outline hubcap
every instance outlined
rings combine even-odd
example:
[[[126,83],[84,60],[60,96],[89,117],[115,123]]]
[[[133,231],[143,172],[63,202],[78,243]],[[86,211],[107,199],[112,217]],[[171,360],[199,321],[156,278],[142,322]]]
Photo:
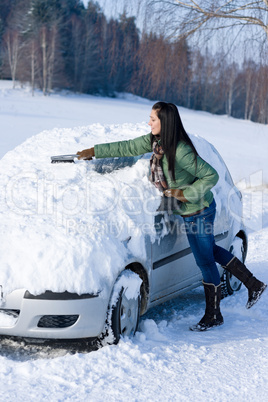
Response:
[[[134,333],[136,329],[139,311],[139,299],[133,299],[135,298],[130,299],[126,297],[125,292],[122,295],[121,305],[120,312],[120,322],[121,334],[125,336],[129,336]]]

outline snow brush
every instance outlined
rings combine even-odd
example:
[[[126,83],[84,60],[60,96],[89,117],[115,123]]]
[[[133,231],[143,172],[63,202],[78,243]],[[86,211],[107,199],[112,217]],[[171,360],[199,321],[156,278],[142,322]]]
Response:
[[[79,155],[75,154],[70,154],[66,155],[63,155],[51,156],[51,163],[74,163],[74,159],[77,158],[78,158]]]

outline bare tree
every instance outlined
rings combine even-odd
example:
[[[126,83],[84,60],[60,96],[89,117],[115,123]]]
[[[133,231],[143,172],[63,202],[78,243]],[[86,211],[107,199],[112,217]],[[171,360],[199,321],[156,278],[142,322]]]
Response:
[[[251,120],[257,97],[257,93],[259,89],[258,70],[256,63],[250,60],[248,60],[244,62],[243,67],[243,74],[244,78],[243,82],[245,89],[245,100],[244,119],[245,119]]]
[[[34,96],[35,82],[36,71],[37,65],[37,58],[36,56],[38,47],[37,42],[35,38],[32,38],[30,42],[30,51],[31,69],[31,80],[32,96]]]
[[[169,47],[162,36],[158,37],[154,35],[144,35],[141,41],[138,54],[139,56],[139,67],[137,81],[137,88],[139,88],[138,93],[142,96],[146,96],[153,99],[158,98],[166,99],[168,80],[171,78],[166,74],[169,56]]]
[[[48,78],[47,82],[48,92],[51,92],[52,88],[53,78],[54,74],[54,70],[56,57],[56,45],[57,33],[57,29],[56,24],[53,24],[50,34],[50,51],[48,61]]]
[[[236,85],[236,81],[238,68],[237,64],[233,62],[228,67],[226,71],[226,87],[227,91],[226,92],[226,112],[228,116],[232,116],[232,110],[234,101],[236,94],[237,89],[235,83]]]
[[[13,2],[0,1],[0,52],[2,49],[3,56],[3,60],[4,72],[8,66],[9,69],[8,78],[10,78],[10,75],[13,82],[13,89],[15,86],[15,82],[18,77],[18,71],[20,62],[23,55],[24,48],[23,31],[25,16],[24,2],[17,1]]]
[[[31,77],[32,85],[34,85],[36,71],[39,71],[39,84],[42,88],[44,96],[50,93],[53,85],[53,81],[55,77],[55,67],[61,65],[61,57],[59,31],[62,25],[62,11],[60,7],[60,2],[49,0],[32,0],[30,9],[27,14],[25,30],[25,35],[30,44],[31,64],[32,75]]]
[[[47,34],[47,30],[46,26],[42,26],[41,31],[41,45],[42,51],[43,77],[43,94],[45,95],[47,92],[47,82],[48,66],[48,62],[47,49],[48,45]]]
[[[188,36],[198,31],[207,29],[212,30],[236,26],[237,27],[255,27],[260,28],[268,40],[268,34],[267,15],[268,9],[268,0],[251,1],[235,0],[215,0],[211,1],[207,0],[164,0],[160,2],[159,0],[149,0],[149,3],[155,7],[161,3],[161,7],[166,15],[174,15],[172,29],[181,36]],[[175,12],[179,9],[179,13]]]
[[[265,66],[261,66],[260,68],[260,72],[258,76],[259,81],[260,80],[259,84],[258,99],[257,105],[258,111],[258,116],[257,121],[261,123],[266,124],[268,123],[268,70],[267,65]]]
[[[19,56],[20,46],[20,35],[18,31],[17,30],[7,29],[7,30],[3,38],[6,47],[8,59],[8,62],[10,69],[11,76],[13,84],[13,88],[15,88],[15,84],[17,68]]]

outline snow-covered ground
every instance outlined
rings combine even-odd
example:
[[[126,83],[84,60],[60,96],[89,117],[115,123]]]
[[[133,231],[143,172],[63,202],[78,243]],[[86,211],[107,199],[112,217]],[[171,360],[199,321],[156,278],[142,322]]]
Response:
[[[222,312],[226,323],[222,327],[200,334],[190,332],[187,327],[200,319],[204,310],[203,289],[197,289],[150,311],[142,318],[135,338],[122,341],[116,346],[108,346],[90,353],[72,353],[67,349],[28,345],[23,342],[3,341],[0,346],[0,382],[2,391],[0,399],[5,401],[44,400],[59,401],[64,400],[91,401],[186,401],[190,400],[205,401],[266,401],[268,393],[268,315],[267,309],[268,295],[264,294],[259,303],[250,310],[245,310],[246,290],[243,286],[240,292],[222,301]],[[28,88],[11,90],[11,82],[0,82],[0,121],[1,125],[0,162],[1,189],[0,212],[4,212],[8,202],[15,215],[20,213],[19,224],[23,230],[22,209],[29,219],[29,211],[36,206],[35,199],[29,197],[21,201],[23,186],[34,180],[31,169],[33,165],[42,177],[42,164],[46,166],[47,156],[60,153],[72,153],[101,141],[135,137],[146,132],[146,124],[153,102],[127,95],[114,99],[68,94],[56,94],[44,98],[38,91],[33,98]],[[268,127],[223,116],[214,116],[207,113],[190,111],[182,108],[180,112],[187,131],[204,137],[218,149],[227,164],[236,183],[243,190],[245,219],[249,232],[248,266],[257,276],[268,282],[267,260],[268,220],[268,168],[267,161]],[[57,169],[58,177],[72,167],[47,165],[45,174],[47,184],[52,176],[47,169]],[[85,163],[79,163],[72,181],[74,187],[78,178],[87,174]],[[0,234],[4,240],[3,229],[13,231],[6,214],[2,215]],[[49,204],[37,203],[42,213],[46,207],[47,217],[51,213]],[[23,168],[25,183],[18,180],[20,163]],[[67,194],[65,207],[72,210],[80,206],[68,204],[69,199]],[[38,263],[47,262],[39,253],[35,258]],[[47,223],[44,212],[38,216],[43,224]],[[33,234],[32,241],[48,241]],[[136,172],[138,178],[144,167],[140,164]],[[18,237],[18,249],[25,246]],[[9,178],[7,183],[2,177]],[[5,261],[1,254],[2,265]]]

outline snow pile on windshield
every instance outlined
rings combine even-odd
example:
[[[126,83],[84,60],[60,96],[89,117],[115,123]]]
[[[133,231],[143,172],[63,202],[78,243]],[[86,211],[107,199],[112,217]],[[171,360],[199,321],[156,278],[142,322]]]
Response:
[[[80,294],[108,289],[125,266],[129,255],[134,255],[142,264],[146,258],[145,249],[145,237],[149,234],[151,241],[155,241],[154,216],[161,200],[160,194],[148,180],[149,160],[143,158],[137,161],[134,165],[111,171],[108,166],[100,171],[98,167],[99,161],[78,161],[74,163],[50,164],[51,155],[76,153],[97,143],[109,142],[132,138],[148,133],[148,125],[142,124],[103,125],[99,124],[71,129],[56,129],[43,132],[29,139],[19,146],[5,155],[0,162],[1,208],[0,251],[0,280],[5,294],[15,289],[24,288],[37,295],[48,289],[57,292],[69,291]],[[223,179],[225,174],[223,166],[209,144],[199,137],[192,137],[199,153],[216,168],[221,177],[220,181],[214,190],[219,208],[227,208],[226,193],[220,197],[217,187],[226,185]]]

